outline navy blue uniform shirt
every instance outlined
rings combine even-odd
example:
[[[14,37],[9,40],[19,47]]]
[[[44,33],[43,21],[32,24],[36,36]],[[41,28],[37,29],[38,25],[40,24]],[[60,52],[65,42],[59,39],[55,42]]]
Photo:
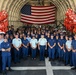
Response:
[[[76,40],[73,40],[72,43],[72,47],[75,51],[76,49]]]
[[[49,39],[48,43],[49,43],[51,47],[52,45],[53,47],[54,43],[56,43],[55,39]]]
[[[23,38],[22,42],[26,47],[29,42],[27,39],[25,41]]]
[[[11,48],[11,46],[9,42],[2,42],[1,44],[1,48],[6,49]],[[3,54],[2,55],[5,53],[9,54],[11,52],[6,51],[8,52],[5,51],[1,53]]]
[[[65,40],[63,39],[59,39],[58,42],[60,45],[60,46],[64,46],[62,45],[65,44]]]

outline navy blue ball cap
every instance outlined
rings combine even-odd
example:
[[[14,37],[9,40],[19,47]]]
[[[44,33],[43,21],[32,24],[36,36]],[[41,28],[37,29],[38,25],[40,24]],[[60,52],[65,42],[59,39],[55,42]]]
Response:
[[[57,33],[56,36],[59,36]]]
[[[52,33],[50,36],[54,36]]]
[[[62,34],[60,34],[60,36],[65,36]]]
[[[70,38],[72,38],[71,34],[69,37]]]

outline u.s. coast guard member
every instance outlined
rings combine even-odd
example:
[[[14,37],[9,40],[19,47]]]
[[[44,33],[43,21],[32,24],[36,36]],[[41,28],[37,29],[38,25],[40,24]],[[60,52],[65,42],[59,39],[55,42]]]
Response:
[[[43,60],[44,62],[44,57],[45,51],[47,48],[47,41],[45,37],[44,39],[44,35],[41,35],[41,37],[38,42],[38,48],[40,51],[40,61],[42,61]]]

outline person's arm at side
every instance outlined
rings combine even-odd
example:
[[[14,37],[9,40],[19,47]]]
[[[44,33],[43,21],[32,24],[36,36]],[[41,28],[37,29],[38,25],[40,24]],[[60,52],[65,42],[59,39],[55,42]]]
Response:
[[[20,38],[20,44],[18,48],[18,49],[22,46],[22,42]]]
[[[40,40],[39,38],[38,44],[38,48],[40,51]]]
[[[62,50],[62,48],[59,42],[58,41],[58,45]]]
[[[56,45],[56,44],[55,42],[54,45],[52,47],[53,49]]]

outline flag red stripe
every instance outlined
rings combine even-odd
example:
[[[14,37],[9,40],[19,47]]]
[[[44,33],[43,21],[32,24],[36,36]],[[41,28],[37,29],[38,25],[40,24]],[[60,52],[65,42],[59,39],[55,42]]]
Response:
[[[44,21],[40,22],[34,21],[23,20],[23,19],[20,21],[25,22],[38,24],[41,24],[45,23],[43,24],[50,22],[48,23],[55,22],[55,20],[47,21],[42,22]]]
[[[54,7],[55,8],[54,4],[52,7],[52,5],[50,6],[33,6],[30,8],[38,8],[36,9],[43,8],[43,9],[46,8],[50,8]]]
[[[55,22],[56,21],[52,22],[44,23],[40,24],[42,23],[36,24],[38,25],[49,24],[54,24]],[[20,21],[27,24],[35,24],[37,23],[32,23]]]

